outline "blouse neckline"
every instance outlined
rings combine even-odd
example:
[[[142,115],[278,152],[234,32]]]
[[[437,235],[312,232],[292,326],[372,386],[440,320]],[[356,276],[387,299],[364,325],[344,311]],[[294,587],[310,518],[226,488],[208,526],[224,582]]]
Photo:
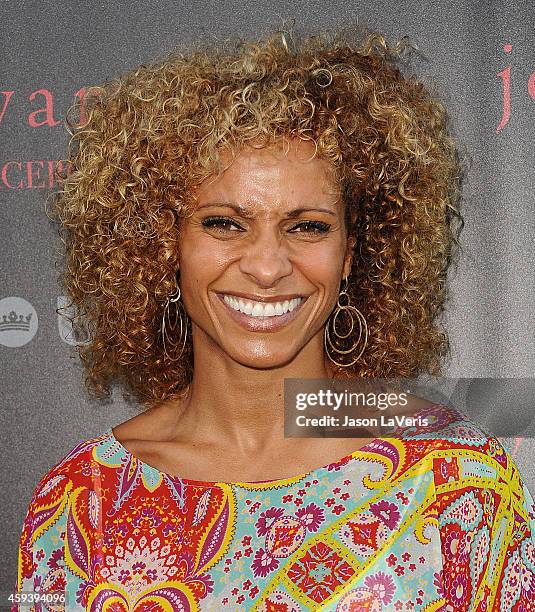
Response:
[[[225,486],[232,487],[230,486],[246,487],[250,486],[259,487],[265,486],[270,487],[285,486],[301,480],[305,478],[319,478],[322,472],[328,472],[336,468],[332,466],[343,466],[372,451],[377,444],[384,443],[384,438],[374,438],[359,448],[325,465],[294,476],[284,478],[256,481],[210,481],[200,480],[182,477],[178,475],[172,475],[162,471],[148,464],[137,457],[131,452],[115,437],[112,425],[105,432],[104,437],[108,437],[119,450],[130,459],[135,461],[140,467],[156,473],[160,476],[173,480],[179,480],[185,485],[210,488]]]

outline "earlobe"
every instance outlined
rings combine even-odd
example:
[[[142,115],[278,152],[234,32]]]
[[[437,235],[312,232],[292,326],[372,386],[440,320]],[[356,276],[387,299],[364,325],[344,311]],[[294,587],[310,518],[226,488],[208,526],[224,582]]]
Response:
[[[347,278],[349,275],[351,271],[352,265],[352,255],[347,255],[344,263],[343,274],[343,278]]]
[[[344,273],[343,277],[346,278],[350,274],[352,266],[353,260],[353,252],[356,241],[354,237],[348,238],[348,241],[344,264]]]

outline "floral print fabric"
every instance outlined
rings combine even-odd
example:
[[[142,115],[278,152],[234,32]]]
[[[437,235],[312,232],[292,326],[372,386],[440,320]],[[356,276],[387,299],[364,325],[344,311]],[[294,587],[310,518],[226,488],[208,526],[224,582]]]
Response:
[[[34,491],[22,529],[19,551],[17,589],[27,592],[61,591],[66,597],[65,610],[147,611],[250,610],[261,612],[333,611],[342,612],[413,610],[529,612],[535,610],[535,504],[510,457],[494,437],[488,435],[449,406],[434,403],[419,413],[432,424],[374,440],[339,461],[294,478],[250,483],[204,482],[170,476],[140,461],[116,440],[111,429],[80,444],[44,475]],[[39,603],[29,610],[47,610]]]

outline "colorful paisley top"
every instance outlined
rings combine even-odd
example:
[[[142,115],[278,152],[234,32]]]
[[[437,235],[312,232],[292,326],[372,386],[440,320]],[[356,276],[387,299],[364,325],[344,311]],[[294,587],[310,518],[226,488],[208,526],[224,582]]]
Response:
[[[170,476],[140,461],[116,440],[111,430],[81,443],[42,477],[33,494],[23,526],[20,544],[17,588],[25,593],[62,592],[66,603],[47,608],[42,603],[23,610],[182,611],[252,610],[266,612],[287,612],[307,610],[352,611],[535,611],[535,504],[510,457],[497,440],[445,404],[433,404],[420,412],[432,425],[374,440],[334,463],[288,479],[247,483],[207,482]]]

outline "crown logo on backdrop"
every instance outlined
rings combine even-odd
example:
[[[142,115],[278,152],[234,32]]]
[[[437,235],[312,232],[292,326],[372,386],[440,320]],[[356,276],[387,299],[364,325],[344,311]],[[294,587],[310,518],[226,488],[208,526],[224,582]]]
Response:
[[[0,332],[12,331],[13,330],[29,332],[30,328],[30,321],[32,316],[32,312],[25,317],[21,314],[18,315],[15,311],[11,310],[8,315],[4,314],[2,317],[2,321],[0,321]]]

